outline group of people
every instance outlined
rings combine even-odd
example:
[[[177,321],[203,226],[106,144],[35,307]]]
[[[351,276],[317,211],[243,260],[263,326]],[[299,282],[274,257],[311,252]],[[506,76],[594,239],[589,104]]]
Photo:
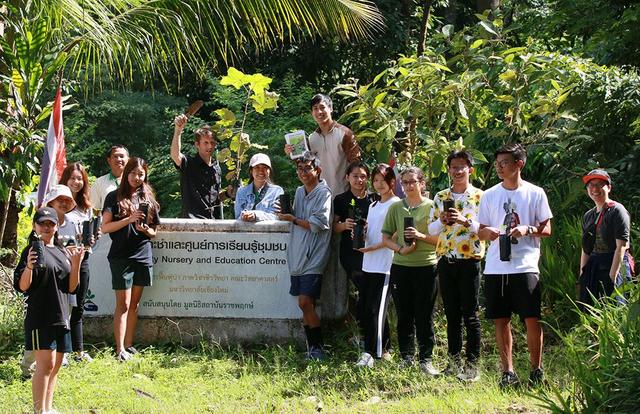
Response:
[[[138,306],[144,286],[150,286],[152,279],[152,256],[150,240],[159,221],[159,207],[147,178],[148,166],[143,159],[129,156],[125,146],[113,146],[106,155],[111,172],[98,178],[90,189],[86,168],[79,162],[71,163],[64,169],[58,184],[52,186],[35,212],[28,246],[24,249],[14,273],[14,287],[26,295],[27,311],[25,321],[25,355],[22,362],[24,374],[33,375],[32,394],[35,412],[52,412],[53,395],[58,371],[70,352],[77,361],[91,361],[91,356],[83,349],[83,332],[82,323],[85,299],[90,282],[89,267],[91,248],[102,233],[108,233],[113,241],[108,255],[116,301],[114,320],[114,330],[117,359],[126,360],[137,352],[133,345]],[[91,231],[93,225],[99,225],[94,215],[101,217],[100,231]]]
[[[447,322],[448,362],[444,373],[468,381],[478,381],[481,331],[479,312],[480,273],[484,274],[486,317],[493,320],[502,369],[500,385],[507,388],[520,382],[513,368],[511,318],[514,313],[525,322],[530,359],[530,383],[543,382],[541,308],[539,274],[540,238],[551,235],[551,211],[544,191],[521,177],[527,154],[521,144],[508,144],[495,152],[495,166],[500,182],[484,192],[470,184],[475,162],[469,151],[453,151],[446,160],[451,186],[428,199],[424,174],[419,167],[408,167],[398,173],[388,164],[377,164],[371,171],[361,160],[360,149],[351,130],[332,119],[332,99],[320,93],[312,98],[309,109],[318,127],[307,139],[309,151],[294,160],[300,185],[296,190],[291,213],[280,204],[284,190],[273,182],[274,173],[269,156],[258,152],[249,161],[249,184],[236,189],[231,186],[222,189],[222,171],[213,154],[217,144],[213,130],[205,125],[195,131],[196,156],[181,153],[181,136],[189,118],[185,115],[176,116],[170,155],[180,175],[183,218],[222,219],[222,201],[234,198],[235,219],[246,221],[282,220],[292,222],[287,257],[291,283],[290,294],[298,298],[310,360],[324,359],[323,337],[316,304],[321,292],[322,276],[332,251],[332,233],[339,234],[339,260],[357,292],[356,317],[364,347],[356,366],[372,367],[378,359],[390,357],[391,345],[387,308],[392,298],[396,310],[399,353],[404,366],[418,365],[427,375],[441,375],[432,360],[435,338],[433,315],[438,290],[442,297]],[[135,353],[134,340],[138,309],[144,287],[153,284],[151,238],[155,237],[160,208],[149,182],[147,161],[130,155],[123,145],[111,147],[106,156],[111,172],[98,178],[90,189],[86,168],[79,163],[70,164],[34,215],[31,242],[22,253],[14,275],[14,287],[26,295],[25,361],[36,360],[32,388],[35,412],[51,412],[57,373],[67,352],[79,360],[92,360],[83,348],[82,317],[90,277],[88,263],[93,243],[105,232],[112,241],[108,256],[115,295],[114,330],[116,357],[125,362]],[[594,298],[609,295],[633,273],[629,248],[630,217],[624,207],[608,198],[613,184],[606,170],[594,170],[582,178],[595,207],[583,216],[583,246],[580,264],[581,301],[588,305]],[[70,242],[79,240],[85,223],[96,215],[102,218],[100,229],[87,245]],[[40,261],[34,247],[37,242],[43,242]],[[466,332],[466,345],[463,353],[463,325]],[[285,144],[285,153],[290,154],[293,148]]]

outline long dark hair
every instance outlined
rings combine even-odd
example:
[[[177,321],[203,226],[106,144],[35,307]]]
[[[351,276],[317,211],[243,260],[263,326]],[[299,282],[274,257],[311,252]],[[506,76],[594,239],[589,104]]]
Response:
[[[132,201],[132,195],[135,190],[140,201],[146,201],[149,205],[149,212],[147,220],[157,212],[159,212],[159,205],[155,199],[154,190],[148,182],[148,164],[144,159],[137,157],[131,157],[125,166],[120,185],[117,190],[117,199],[121,217],[125,217],[131,215],[135,208]],[[141,167],[145,172],[145,177],[141,186],[136,189],[131,187],[128,180],[128,176],[136,167]]]
[[[373,170],[371,174],[371,180],[372,186],[376,175],[380,174],[384,180],[393,192],[394,182],[396,181],[396,177],[395,173],[393,169],[390,165],[383,163],[379,163],[381,164],[376,165]]]
[[[79,171],[82,176],[83,188],[79,192],[74,195],[74,199],[78,208],[84,212],[91,208],[91,204],[89,194],[89,182],[87,173],[83,165],[79,162],[75,162],[70,164],[64,169],[58,184],[67,185],[73,171]]]

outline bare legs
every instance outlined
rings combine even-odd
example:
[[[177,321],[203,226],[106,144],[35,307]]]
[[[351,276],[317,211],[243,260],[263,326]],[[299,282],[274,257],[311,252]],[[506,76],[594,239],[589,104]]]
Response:
[[[510,318],[501,318],[494,320],[496,331],[496,341],[499,349],[502,368],[504,372],[508,371],[513,372],[513,366],[512,351],[513,339],[511,331]],[[542,358],[543,332],[539,319],[534,317],[524,319],[527,332],[527,342],[530,358],[531,369],[541,368]]]
[[[315,303],[315,299],[312,297],[304,295],[298,295],[298,304],[303,314],[303,324],[310,328],[314,328],[319,327],[321,323],[318,315],[316,311]]]
[[[36,370],[33,376],[32,383],[32,398],[35,412],[40,413],[52,410],[53,398],[58,372],[62,362],[64,353],[59,353],[54,350],[34,350],[36,361]]]
[[[114,334],[116,346],[116,354],[118,354],[126,348],[132,346],[137,322],[139,304],[144,287],[134,285],[131,289],[115,291],[116,299],[116,305],[114,315]]]

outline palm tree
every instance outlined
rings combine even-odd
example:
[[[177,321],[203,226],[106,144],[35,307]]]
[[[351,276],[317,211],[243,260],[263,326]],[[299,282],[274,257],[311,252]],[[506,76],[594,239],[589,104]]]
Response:
[[[8,206],[15,203],[15,194],[29,191],[33,176],[38,170],[37,154],[41,148],[42,131],[38,129],[50,112],[50,105],[43,105],[43,94],[51,93],[59,76],[64,71],[68,80],[74,80],[86,87],[99,86],[104,79],[125,84],[139,78],[148,82],[159,78],[167,83],[167,74],[181,75],[186,72],[202,75],[207,68],[230,65],[241,56],[268,50],[278,43],[291,42],[318,35],[338,36],[346,41],[367,37],[384,25],[376,6],[369,0],[6,0],[0,2],[0,118],[0,245],[16,248],[15,233],[17,222],[17,209],[8,214]]]

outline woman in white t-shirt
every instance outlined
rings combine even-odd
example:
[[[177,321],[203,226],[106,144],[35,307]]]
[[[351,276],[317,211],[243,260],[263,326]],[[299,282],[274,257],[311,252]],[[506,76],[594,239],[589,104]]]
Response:
[[[388,164],[378,164],[372,172],[372,184],[380,199],[370,205],[367,217],[367,231],[365,247],[358,250],[364,253],[362,269],[363,273],[361,294],[364,302],[363,307],[365,311],[363,323],[364,333],[365,351],[355,365],[372,367],[375,359],[380,359],[390,348],[389,326],[386,316],[386,310],[390,293],[389,289],[390,269],[393,257],[393,251],[386,247],[383,242],[381,230],[390,205],[400,200],[393,192],[396,179],[394,170]]]
[[[75,205],[73,209],[65,215],[65,220],[71,223],[74,230],[73,237],[82,232],[84,221],[88,221],[92,219],[92,207],[89,195],[89,184],[88,175],[84,166],[79,162],[75,162],[70,164],[64,169],[60,179],[60,184],[66,185],[71,191]],[[88,353],[84,351],[83,338],[83,323],[84,305],[89,286],[90,275],[89,268],[89,250],[85,254],[81,263],[80,274],[80,281],[75,296],[71,313],[71,328],[72,348],[74,352],[74,356],[77,361],[85,361],[89,362],[93,360]],[[64,232],[60,230],[60,235],[65,236]],[[92,238],[92,244],[96,241]]]

